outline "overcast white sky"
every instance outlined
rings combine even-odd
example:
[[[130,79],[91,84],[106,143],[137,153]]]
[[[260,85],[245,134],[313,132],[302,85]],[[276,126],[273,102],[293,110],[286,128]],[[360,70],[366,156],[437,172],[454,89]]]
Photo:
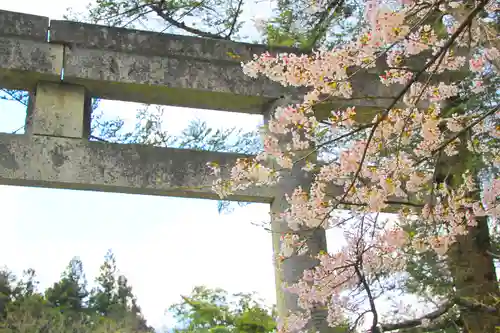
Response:
[[[268,220],[268,206],[256,204],[237,209],[230,215],[218,215],[216,201],[102,193],[0,186],[2,209],[1,229],[5,232],[0,243],[0,266],[5,265],[18,273],[29,267],[35,268],[43,288],[56,281],[70,259],[76,255],[81,256],[90,282],[94,278],[108,248],[112,248],[117,256],[119,269],[129,278],[148,322],[156,327],[172,323],[163,313],[167,307],[178,300],[180,294],[188,294],[196,284],[223,288],[231,292],[255,291],[269,302],[275,301],[271,238],[264,230],[250,223]],[[253,130],[262,120],[255,116],[172,108],[168,113],[167,130],[180,131],[195,117],[208,121],[209,125],[225,127],[237,126]],[[88,0],[22,0],[18,1],[2,1],[1,9],[48,16],[52,19],[61,19],[67,7],[84,10]],[[19,103],[0,101],[0,132],[11,132],[24,125],[24,109]],[[105,101],[100,106],[108,116],[120,115],[133,121],[137,105]]]

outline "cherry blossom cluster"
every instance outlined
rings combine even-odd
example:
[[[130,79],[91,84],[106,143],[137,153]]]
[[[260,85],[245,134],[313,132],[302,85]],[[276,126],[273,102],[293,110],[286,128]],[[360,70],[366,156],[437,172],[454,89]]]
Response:
[[[317,306],[327,307],[329,311],[327,319],[331,327],[346,321],[345,313],[354,307],[358,300],[347,296],[347,292],[357,287],[359,283],[356,269],[361,262],[363,266],[363,275],[368,276],[385,270],[393,272],[404,269],[405,265],[402,248],[409,240],[407,235],[397,228],[389,228],[379,233],[372,241],[365,241],[350,232],[344,232],[346,243],[340,250],[332,254],[322,253],[318,255],[319,265],[312,270],[305,271],[301,280],[297,283],[286,287],[287,291],[298,295],[299,306],[306,311],[300,314],[295,314],[291,320],[285,322],[286,327],[285,331],[302,331],[308,323],[306,319]]]
[[[279,173],[272,168],[267,167],[253,159],[245,158],[240,158],[230,172],[229,179],[224,179],[222,176],[221,166],[214,162],[208,163],[207,168],[217,177],[212,186],[213,191],[218,194],[220,198],[224,198],[237,191],[245,190],[251,186],[255,186],[270,185],[276,183],[279,179]]]
[[[412,247],[418,251],[434,250],[439,256],[446,256],[451,244],[478,224],[477,219],[487,216],[498,222],[500,215],[500,178],[493,179],[480,196],[480,187],[476,182],[477,175],[468,170],[463,159],[479,154],[492,157],[487,162],[500,166],[500,151],[487,143],[486,137],[499,140],[499,110],[486,106],[474,110],[457,109],[449,113],[448,100],[467,94],[480,94],[487,91],[485,73],[498,75],[499,50],[482,37],[480,18],[471,14],[460,1],[404,1],[395,9],[372,0],[367,3],[366,19],[369,26],[349,43],[329,49],[321,48],[310,55],[283,54],[273,55],[269,53],[254,56],[253,60],[242,64],[244,73],[254,79],[261,75],[284,86],[308,87],[302,103],[277,107],[263,134],[264,151],[255,158],[238,160],[228,180],[218,179],[213,186],[222,197],[250,186],[276,186],[282,172],[291,170],[298,164],[313,174],[311,188],[299,187],[285,197],[290,207],[281,214],[281,219],[289,224],[290,232],[283,236],[280,256],[284,258],[304,253],[305,243],[295,232],[306,229],[334,226],[345,232],[346,245],[332,253],[323,253],[318,256],[319,266],[304,272],[303,278],[297,283],[286,287],[287,291],[297,295],[302,311],[281,319],[280,332],[305,332],[312,310],[319,306],[328,308],[328,321],[331,326],[346,322],[345,310],[353,307],[346,291],[358,287],[364,277],[379,271],[401,271],[405,265],[404,248]],[[332,110],[328,119],[317,120],[315,108],[334,100],[349,100],[356,94],[353,77],[378,73],[381,85],[391,87],[393,100],[368,120],[353,106]],[[332,214],[336,209],[347,208],[359,214],[372,214],[390,209],[398,215],[397,222],[390,227],[377,227],[376,222],[368,240],[362,223],[353,227]],[[430,10],[440,10],[449,20],[445,32],[423,23]],[[318,163],[313,154],[319,147],[340,149],[336,156],[325,163]],[[423,232],[407,234],[405,227],[416,218]],[[474,74],[471,85],[459,77],[461,73]],[[478,1],[489,13],[497,9],[484,1]],[[320,8],[325,3],[318,1],[313,8]],[[470,45],[473,52],[464,53]]]

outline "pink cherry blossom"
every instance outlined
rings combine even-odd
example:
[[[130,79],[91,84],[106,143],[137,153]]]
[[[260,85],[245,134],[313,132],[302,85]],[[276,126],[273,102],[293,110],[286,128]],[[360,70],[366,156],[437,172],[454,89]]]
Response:
[[[290,232],[282,236],[280,258],[309,254],[304,238],[297,232],[319,228],[335,227],[345,242],[339,248],[319,255],[317,267],[304,271],[301,281],[284,287],[287,292],[297,295],[300,310],[280,319],[279,333],[303,332],[317,306],[328,309],[328,325],[335,326],[350,320],[349,314],[360,312],[361,301],[350,292],[359,289],[363,281],[380,273],[398,274],[406,268],[408,248],[418,252],[433,251],[444,259],[458,236],[467,235],[469,229],[477,225],[479,217],[499,218],[500,214],[500,178],[493,178],[483,189],[481,198],[475,194],[480,186],[476,184],[477,170],[466,170],[462,176],[463,182],[452,186],[435,180],[435,169],[440,159],[461,154],[465,150],[484,155],[485,163],[500,166],[500,150],[490,143],[500,137],[499,112],[484,106],[476,110],[454,111],[449,114],[446,105],[449,100],[464,94],[483,94],[489,85],[485,75],[497,75],[498,68],[492,63],[498,59],[499,51],[481,31],[483,22],[474,16],[472,25],[464,24],[461,1],[446,1],[438,7],[450,20],[448,32],[435,31],[433,26],[421,24],[420,20],[429,13],[425,6],[414,13],[412,8],[423,4],[417,1],[402,1],[397,9],[377,0],[366,2],[365,16],[368,26],[347,43],[328,49],[323,47],[308,55],[263,53],[242,64],[243,72],[254,79],[261,76],[284,86],[307,88],[307,92],[300,103],[277,107],[263,133],[264,150],[254,159],[240,159],[230,171],[230,179],[222,179],[220,167],[214,167],[214,189],[222,197],[250,186],[275,186],[278,181],[286,181],[281,175],[298,163],[314,177],[310,188],[299,187],[284,196],[289,206],[279,215],[288,225]],[[356,119],[360,110],[349,104],[354,92],[353,77],[375,72],[382,86],[389,87],[399,99],[383,106],[373,119],[358,123]],[[328,119],[316,119],[315,108],[326,100],[346,100],[345,105],[331,111]],[[324,162],[312,159],[314,146],[333,153]],[[379,213],[391,207],[397,216],[393,224],[379,218]],[[445,76],[466,71],[473,74],[472,85],[456,76]],[[313,1],[311,8],[315,12],[326,5],[325,1]],[[350,219],[335,213],[339,208],[349,208]],[[417,223],[417,234],[408,234],[405,227]],[[330,193],[330,187],[343,189],[342,193]],[[384,62],[376,61],[381,54],[386,58]],[[485,9],[492,13],[495,8],[490,5]],[[387,67],[376,67],[383,62]]]

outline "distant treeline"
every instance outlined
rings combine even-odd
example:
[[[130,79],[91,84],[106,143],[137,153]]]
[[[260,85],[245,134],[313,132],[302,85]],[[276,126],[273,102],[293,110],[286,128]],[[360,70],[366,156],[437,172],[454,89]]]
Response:
[[[94,332],[103,333],[154,332],[153,328],[148,325],[142,314],[139,306],[126,277],[118,273],[115,256],[112,251],[108,251],[100,268],[99,274],[95,281],[95,287],[89,291],[82,263],[78,256],[72,259],[58,281],[44,291],[39,290],[35,270],[30,268],[24,271],[21,277],[16,276],[6,268],[0,270],[0,333],[83,333]]]

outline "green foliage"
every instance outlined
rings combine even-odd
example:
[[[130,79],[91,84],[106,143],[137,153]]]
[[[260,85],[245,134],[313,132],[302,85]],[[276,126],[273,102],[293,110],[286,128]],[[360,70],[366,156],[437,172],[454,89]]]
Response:
[[[144,319],[131,288],[125,276],[117,274],[116,259],[110,250],[106,255],[96,282],[97,286],[89,294],[86,290],[86,285],[82,262],[76,258],[72,259],[58,281],[42,293],[37,290],[36,273],[28,269],[20,280],[6,269],[0,270],[0,333],[140,333],[153,332]],[[172,305],[169,310],[177,320],[179,325],[173,331],[179,333],[199,332],[214,333],[263,333],[275,331],[275,309],[266,307],[251,294],[236,294],[230,295],[222,289],[210,289],[203,287],[196,287],[190,296],[182,298],[180,303]]]
[[[53,284],[54,285],[45,291],[45,298],[53,307],[57,307],[62,311],[77,312],[81,311],[85,306],[85,300],[88,295],[85,278],[83,271],[83,263],[76,257],[71,260],[66,269],[61,276],[61,280]]]
[[[406,291],[410,293],[423,295],[428,294],[444,296],[450,295],[453,290],[453,280],[446,268],[446,264],[434,251],[418,252],[412,247],[407,248],[407,264],[406,271],[408,274],[405,284]],[[419,227],[422,223],[418,221],[406,227],[409,234],[414,236],[420,231]]]
[[[264,39],[270,46],[292,46],[297,47],[306,52],[310,51],[321,46],[332,46],[336,44],[343,43],[348,38],[356,33],[362,25],[362,17],[363,5],[361,1],[353,0],[343,0],[339,1],[333,0],[327,1],[320,11],[311,14],[311,8],[313,2],[306,0],[293,1],[285,0],[278,0],[277,6],[264,31]]]
[[[113,253],[110,251],[106,254],[104,263],[100,266],[100,273],[96,280],[98,286],[92,292],[89,303],[91,307],[100,314],[104,316],[107,316],[112,307],[116,302],[116,277],[117,269],[116,264],[116,260]]]
[[[180,325],[173,330],[177,333],[203,332],[210,333],[258,333],[273,332],[276,327],[274,318],[275,312],[273,308],[268,308],[254,298],[254,294],[242,294],[244,293],[230,295],[222,289],[210,289],[203,287],[195,287],[189,297],[182,297],[182,302],[172,305],[169,310]]]
[[[153,332],[152,328],[148,326],[143,316],[125,276],[121,275],[117,276],[116,259],[110,250],[106,255],[100,274],[96,281],[97,287],[89,294],[82,263],[76,256],[71,260],[61,276],[60,280],[56,282],[43,293],[38,291],[35,271],[31,269],[25,271],[20,280],[7,269],[0,270],[0,333],[133,333],[140,333]]]

